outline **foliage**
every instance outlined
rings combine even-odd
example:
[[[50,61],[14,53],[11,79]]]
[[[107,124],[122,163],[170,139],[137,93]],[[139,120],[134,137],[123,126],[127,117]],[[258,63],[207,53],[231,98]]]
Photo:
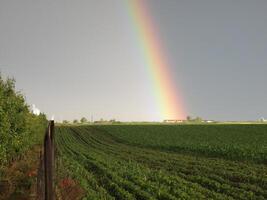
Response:
[[[21,93],[15,91],[15,83],[14,79],[9,78],[5,81],[0,75],[0,167],[15,158],[30,147],[37,142],[40,142],[46,126],[46,116],[43,114],[36,116],[31,113],[28,106],[25,101],[25,99]]]
[[[115,138],[113,127],[117,127],[122,130],[123,134],[127,134],[123,126],[101,126],[94,125],[90,126],[61,126],[56,128],[56,141],[61,169],[58,169],[64,172],[67,171],[71,178],[76,178],[87,193],[84,199],[136,199],[140,200],[167,199],[171,200],[178,199],[267,199],[267,166],[260,164],[232,161],[219,158],[212,158],[181,153],[166,152],[158,149],[152,149],[145,146],[133,146],[125,141],[118,139],[118,132]],[[153,132],[161,126],[156,125],[152,126],[134,128],[130,126],[136,132],[127,129],[133,137],[143,134],[148,130],[153,140]],[[169,134],[161,137],[161,141],[164,145],[164,138],[168,138]],[[166,134],[160,129],[162,135]]]
[[[192,118],[194,117],[189,116],[188,115],[186,119],[188,123],[189,122],[199,123],[203,122],[203,119],[200,117]]]
[[[84,117],[82,117],[80,121],[82,123],[86,123],[87,121],[88,120]]]
[[[75,124],[77,124],[79,121],[76,119],[74,119],[73,122]]]
[[[4,180],[5,184],[3,188],[1,188],[4,184],[1,184],[0,189],[0,198],[1,200],[14,199],[20,199],[18,200],[27,199],[31,199],[31,196],[33,192],[32,189],[36,187],[36,184],[37,168],[39,164],[39,154],[41,150],[41,146],[37,145],[35,145],[35,146],[23,154],[21,158],[13,162],[11,166],[5,167],[4,171],[2,178],[0,178],[0,181]]]
[[[113,125],[99,126],[98,128],[112,135],[122,141],[133,145],[142,146],[177,152],[186,152],[210,156],[221,157],[234,160],[247,160],[265,163],[267,162],[267,125],[261,124],[212,124],[207,125],[188,124],[184,125]]]

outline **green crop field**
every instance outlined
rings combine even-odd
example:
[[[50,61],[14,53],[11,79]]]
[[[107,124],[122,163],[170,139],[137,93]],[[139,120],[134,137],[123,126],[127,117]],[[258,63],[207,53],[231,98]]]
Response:
[[[78,181],[86,193],[85,199],[170,199],[267,199],[267,126],[263,125],[103,125],[93,126],[57,126],[56,131],[56,140],[58,156],[58,173],[64,173]]]
[[[250,125],[231,124],[233,125],[218,124],[220,125],[143,125],[116,126],[112,125],[99,127],[98,129],[112,135],[120,141],[139,146],[151,147],[166,150],[181,152],[197,153],[198,154],[212,156],[219,156],[230,159],[247,160],[252,160],[258,162],[262,162],[267,161],[267,125],[262,124]]]

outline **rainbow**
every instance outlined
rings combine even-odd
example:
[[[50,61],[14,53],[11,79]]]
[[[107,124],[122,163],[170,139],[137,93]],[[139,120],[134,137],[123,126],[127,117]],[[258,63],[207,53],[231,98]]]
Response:
[[[142,50],[146,65],[151,76],[154,92],[160,112],[160,119],[185,119],[186,115],[184,105],[181,98],[181,92],[175,84],[171,75],[170,66],[167,59],[164,51],[159,37],[157,34],[158,32],[155,24],[152,20],[146,4],[145,5],[146,0],[126,0],[129,13],[131,20],[132,20],[137,33]]]

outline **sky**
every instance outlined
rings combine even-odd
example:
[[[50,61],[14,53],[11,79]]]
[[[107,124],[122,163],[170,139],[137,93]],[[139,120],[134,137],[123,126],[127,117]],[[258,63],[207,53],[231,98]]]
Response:
[[[59,121],[64,119],[71,120],[83,117],[94,120],[105,119],[115,119],[123,121],[154,121],[161,120],[148,71],[142,56],[135,29],[131,20],[125,0],[90,0],[86,1],[58,0],[35,1],[29,0],[0,0],[0,70],[3,76],[10,76],[16,78],[16,86],[26,97],[28,103],[33,104],[50,117],[54,116]],[[174,83],[180,88],[179,95],[182,97],[187,116],[200,116],[205,119],[224,120],[256,120],[262,117],[267,117],[267,25],[267,1],[263,0],[162,0],[147,0],[146,3],[167,56]]]

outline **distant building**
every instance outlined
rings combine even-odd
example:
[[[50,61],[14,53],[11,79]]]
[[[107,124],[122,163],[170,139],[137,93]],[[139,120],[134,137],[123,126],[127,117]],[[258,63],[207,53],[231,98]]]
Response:
[[[163,121],[165,123],[181,123],[187,121],[185,120],[180,120],[172,119],[168,119]]]
[[[40,115],[40,111],[35,105],[34,103],[31,108],[33,114],[39,116]]]
[[[216,121],[212,120],[205,120],[202,122],[210,123],[214,123]]]
[[[262,117],[260,120],[262,122],[267,122],[267,120],[266,119]]]

